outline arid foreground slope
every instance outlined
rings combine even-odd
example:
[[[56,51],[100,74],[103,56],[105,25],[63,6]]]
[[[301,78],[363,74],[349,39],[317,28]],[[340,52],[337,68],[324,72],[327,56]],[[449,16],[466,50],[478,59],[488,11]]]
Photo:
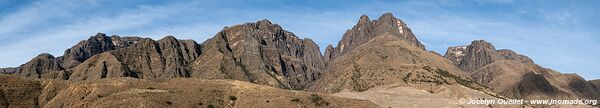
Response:
[[[342,98],[326,94],[302,92],[300,91],[284,90],[263,85],[254,84],[242,81],[232,80],[208,80],[184,78],[177,78],[164,81],[154,81],[131,78],[110,78],[73,82],[75,81],[53,80],[23,78],[7,75],[0,75],[0,106],[17,107],[45,107],[49,108],[66,107],[154,107],[158,108],[169,107],[232,107],[236,108],[255,107],[341,107],[354,107],[358,108],[377,107],[372,102],[361,100]]]

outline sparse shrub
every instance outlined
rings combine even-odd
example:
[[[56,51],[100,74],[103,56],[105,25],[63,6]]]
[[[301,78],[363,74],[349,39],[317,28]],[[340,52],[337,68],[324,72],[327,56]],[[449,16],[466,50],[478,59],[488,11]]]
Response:
[[[290,101],[296,102],[300,102],[300,99],[296,98],[295,98]]]
[[[215,106],[211,104],[210,104],[206,107],[209,108],[215,108]]]
[[[316,94],[311,94],[310,98],[311,102],[316,103],[314,104],[318,106],[325,105],[329,105],[329,103],[325,101],[324,100],[323,98]]]
[[[405,77],[402,78],[404,82],[408,83],[409,79],[412,75],[412,73],[408,73]]]
[[[166,103],[169,105],[174,104],[170,101],[166,101]]]
[[[472,89],[481,90],[481,88],[476,87],[475,88],[473,84],[477,84],[473,82],[473,81],[465,79],[459,76],[455,75],[452,74],[445,70],[439,69],[437,69],[436,73],[440,74],[439,75],[453,79],[458,83],[466,87],[468,87]]]
[[[237,99],[237,97],[235,96],[229,96],[229,100],[236,101]]]

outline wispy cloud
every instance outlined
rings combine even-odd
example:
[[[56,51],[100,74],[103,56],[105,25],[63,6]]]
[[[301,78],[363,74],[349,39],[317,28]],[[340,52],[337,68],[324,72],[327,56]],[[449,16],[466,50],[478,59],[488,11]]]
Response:
[[[562,25],[566,25],[576,23],[578,22],[578,18],[576,18],[576,15],[567,10],[553,10],[555,11],[540,10],[541,12],[539,13],[543,13],[543,18],[549,22],[555,22]]]

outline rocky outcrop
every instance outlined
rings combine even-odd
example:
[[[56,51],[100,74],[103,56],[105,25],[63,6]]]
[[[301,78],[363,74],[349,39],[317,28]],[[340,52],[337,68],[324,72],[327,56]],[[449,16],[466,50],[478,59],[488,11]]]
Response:
[[[211,79],[233,79],[247,81],[260,84],[264,84],[283,88],[300,89],[309,83],[317,79],[320,74],[319,72],[325,65],[318,46],[311,39],[300,39],[292,33],[282,29],[279,25],[273,24],[267,20],[262,20],[255,23],[248,23],[225,28],[214,37],[208,40],[204,44],[205,48],[202,55],[193,63],[192,70],[193,70],[192,77]]]
[[[28,62],[22,65],[17,69],[15,74],[21,76],[28,77],[41,78],[43,74],[55,71],[60,71],[65,69],[60,65],[60,60],[56,58],[52,55],[47,53],[42,53],[34,58]]]
[[[471,45],[467,46],[465,54],[462,59],[458,65],[459,68],[466,72],[471,72],[484,66],[502,58],[496,51],[495,47],[489,43],[483,40],[478,40],[471,42]]]
[[[387,32],[392,34],[396,36],[405,41],[411,45],[421,49],[425,51],[425,46],[419,42],[411,30],[404,22],[399,19],[395,17],[390,13],[386,13],[380,17],[376,20],[370,20],[368,16],[364,15],[361,16],[357,24],[351,29],[346,32],[336,47],[332,55],[335,55],[331,58],[334,58],[340,56],[346,53],[367,42],[375,37]]]
[[[451,61],[452,61],[453,64],[457,65],[461,62],[463,57],[465,56],[465,52],[467,52],[467,46],[457,46],[453,47],[450,47],[448,48],[446,53],[445,53],[444,57]]]
[[[0,68],[0,74],[12,74],[16,72],[17,68],[9,67],[5,68]]]
[[[492,44],[482,40],[477,40],[466,46],[450,47],[444,56],[447,59],[451,61],[462,70],[466,72],[478,83],[489,87],[498,94],[512,98],[533,99],[574,99],[578,98],[595,99],[600,98],[600,93],[593,84],[585,81],[584,79],[577,75],[564,74],[548,69],[542,67],[536,64],[528,57],[507,49],[496,50]]]
[[[332,60],[334,56],[334,52],[335,50],[333,46],[332,45],[328,45],[325,50],[324,55],[323,57],[325,62],[328,63]]]

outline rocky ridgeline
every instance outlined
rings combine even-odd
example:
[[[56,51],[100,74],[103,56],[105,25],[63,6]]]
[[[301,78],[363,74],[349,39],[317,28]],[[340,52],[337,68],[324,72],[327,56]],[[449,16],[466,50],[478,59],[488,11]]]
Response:
[[[405,23],[390,13],[386,13],[375,20],[371,20],[365,15],[361,16],[356,25],[347,31],[336,46],[327,45],[322,56],[317,44],[308,38],[302,39],[278,25],[266,20],[226,27],[211,38],[200,44],[192,40],[181,40],[169,35],[157,41],[149,38],[112,36],[99,33],[66,50],[62,56],[56,57],[47,53],[41,54],[15,69],[6,68],[0,69],[1,73],[13,73],[18,76],[34,78],[44,78],[83,81],[116,77],[128,77],[147,80],[163,81],[176,78],[219,79],[231,79],[288,89],[333,93],[343,91],[365,91],[372,88],[388,85],[398,85],[404,87],[412,87],[426,90],[430,92],[442,92],[443,87],[458,88],[451,91],[466,91],[470,90],[481,91],[480,95],[487,95],[500,98],[505,97],[530,99],[539,98],[546,99],[550,98],[571,99],[579,98],[598,99],[600,95],[598,89],[599,81],[586,81],[576,74],[563,74],[537,65],[528,57],[506,49],[497,50],[492,44],[482,40],[473,41],[470,45],[450,47],[443,57],[435,52],[427,51]]]
[[[70,80],[80,80],[97,79],[111,77],[131,77],[143,79],[165,79],[181,77],[187,77],[211,79],[234,79],[292,89],[302,89],[306,85],[319,77],[319,72],[325,65],[318,46],[311,39],[300,39],[292,33],[282,29],[279,25],[273,24],[267,20],[262,20],[255,23],[249,23],[228,27],[201,45],[192,40],[179,40],[172,36],[167,36],[159,40],[154,40],[147,38],[111,36],[107,37],[103,32],[91,37],[66,50],[64,56],[56,57],[46,53],[40,55],[19,67],[16,71],[16,75],[27,77],[63,79]]]

